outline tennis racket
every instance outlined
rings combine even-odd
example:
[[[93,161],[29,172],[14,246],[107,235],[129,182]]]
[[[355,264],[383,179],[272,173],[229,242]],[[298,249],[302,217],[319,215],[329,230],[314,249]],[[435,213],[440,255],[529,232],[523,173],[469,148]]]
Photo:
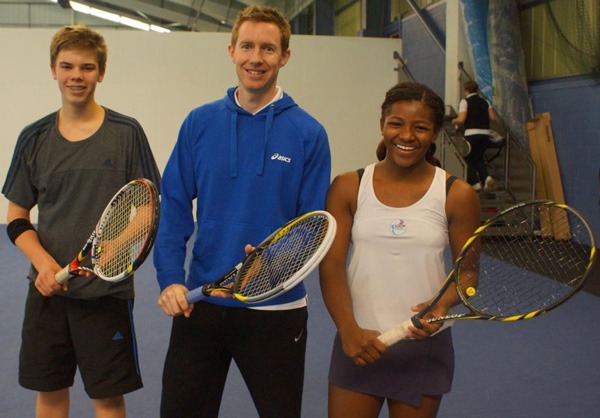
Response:
[[[536,200],[518,204],[507,209],[485,222],[464,245],[441,289],[421,311],[398,326],[382,334],[378,337],[387,347],[407,337],[409,325],[422,328],[421,320],[443,297],[446,302],[454,299],[453,307],[443,316],[427,319],[431,323],[440,323],[445,321],[475,319],[501,321],[515,321],[533,318],[558,306],[570,298],[581,288],[588,276],[596,257],[595,239],[589,225],[578,212],[566,205],[544,200]],[[451,293],[455,289],[456,296]]]
[[[458,134],[451,136],[451,140],[454,146],[458,152],[462,157],[465,157],[469,155],[471,151],[471,145],[462,135]]]
[[[55,275],[57,282],[63,283],[83,272],[91,272],[106,281],[115,282],[123,280],[131,275],[144,261],[152,248],[158,225],[159,217],[159,194],[154,184],[149,180],[141,178],[132,181],[121,188],[113,197],[105,209],[93,232],[77,256],[71,262]],[[84,266],[84,261],[92,261],[88,265]]]
[[[229,293],[238,300],[249,304],[261,302],[271,299],[284,293],[298,284],[312,272],[318,265],[332,244],[336,229],[335,219],[326,211],[313,211],[292,220],[266,238],[241,262],[225,275],[213,283],[192,290],[186,293],[186,298],[189,303],[194,303],[209,296],[215,291],[224,291]]]

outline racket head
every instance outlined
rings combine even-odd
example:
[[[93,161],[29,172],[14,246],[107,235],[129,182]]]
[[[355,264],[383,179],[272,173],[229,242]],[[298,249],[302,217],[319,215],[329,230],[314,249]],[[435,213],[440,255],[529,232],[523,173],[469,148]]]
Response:
[[[453,145],[454,145],[459,154],[463,157],[465,157],[469,155],[471,151],[471,144],[461,135],[456,135],[452,137],[451,137]]]
[[[305,214],[291,221],[262,241],[246,258],[242,263],[236,275],[231,291],[236,298],[246,303],[256,303],[266,301],[284,293],[295,286],[308,276],[323,258],[331,246],[336,230],[336,222],[332,215],[325,211],[314,211]]]
[[[105,209],[96,227],[94,243],[92,249],[92,261],[94,273],[105,281],[116,282],[126,279],[145,261],[153,246],[158,226],[160,214],[159,194],[155,185],[148,179],[141,178],[132,181],[121,188],[113,197]]]
[[[566,205],[544,200],[534,200],[515,205],[487,221],[465,245],[454,266],[454,277],[458,294],[466,307],[473,312],[465,313],[454,313],[456,319],[481,319],[511,321],[531,318],[555,308],[567,300],[583,286],[596,259],[595,239],[592,231],[585,219],[575,210]]]

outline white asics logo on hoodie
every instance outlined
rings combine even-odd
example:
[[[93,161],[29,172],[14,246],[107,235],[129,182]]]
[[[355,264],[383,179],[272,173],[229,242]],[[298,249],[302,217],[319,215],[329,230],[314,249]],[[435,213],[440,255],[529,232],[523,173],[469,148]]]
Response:
[[[276,153],[271,156],[272,161],[273,160],[277,160],[282,161],[287,163],[291,163],[291,158],[280,155],[277,153]]]

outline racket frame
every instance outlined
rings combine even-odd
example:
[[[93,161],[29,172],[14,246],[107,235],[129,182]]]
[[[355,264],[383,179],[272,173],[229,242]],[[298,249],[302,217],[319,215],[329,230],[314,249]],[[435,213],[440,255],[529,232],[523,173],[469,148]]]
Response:
[[[470,154],[472,147],[470,143],[464,136],[460,134],[455,135],[450,137],[451,141],[462,158],[466,157]]]
[[[83,273],[92,273],[103,280],[111,282],[116,282],[124,280],[133,274],[145,260],[149,254],[153,246],[158,226],[160,215],[159,193],[153,182],[144,178],[139,178],[129,182],[116,192],[104,210],[94,230],[76,257],[66,266],[55,275],[55,279],[61,284]],[[145,241],[133,262],[119,274],[115,276],[106,276],[99,270],[98,266],[102,251],[100,241],[101,243],[102,230],[114,208],[117,204],[122,196],[130,189],[140,184],[147,188],[153,213],[150,220],[151,223]],[[90,256],[92,267],[85,267],[80,264]]]
[[[451,314],[429,319],[428,323],[438,323],[453,320],[466,320],[471,319],[510,322],[534,318],[557,307],[566,301],[582,288],[589,275],[597,256],[596,245],[594,235],[589,225],[580,213],[565,204],[557,203],[549,200],[535,199],[516,204],[506,209],[483,223],[465,243],[454,263],[452,268],[438,292],[427,304],[422,310],[396,327],[379,335],[380,341],[389,346],[405,338],[409,333],[409,326],[424,328],[420,321],[440,300],[454,283],[456,292],[464,306],[472,312]],[[496,221],[510,212],[528,207],[527,206],[543,208],[553,206],[567,210],[579,218],[587,230],[590,241],[590,257],[584,273],[578,284],[572,287],[570,292],[566,294],[554,303],[537,310],[517,315],[502,316],[486,314],[480,311],[469,302],[469,297],[459,285],[458,276],[462,262],[467,252],[485,230],[494,225]],[[466,288],[466,292],[476,291],[471,288]]]
[[[306,213],[290,221],[272,233],[259,244],[239,263],[225,275],[215,282],[193,289],[185,294],[189,303],[195,303],[211,295],[215,291],[223,291],[229,293],[236,299],[247,304],[264,302],[274,298],[290,290],[304,280],[321,261],[326,254],[332,243],[336,232],[336,222],[334,217],[326,211],[319,210]],[[303,266],[286,280],[266,292],[253,296],[246,296],[236,291],[239,287],[243,278],[240,273],[254,261],[258,255],[285,236],[295,225],[307,218],[315,216],[325,217],[327,221],[327,231],[317,250],[310,256]]]
[[[580,213],[565,204],[558,203],[548,200],[538,199],[540,200],[531,200],[514,205],[491,218],[475,231],[474,235],[466,242],[450,273],[453,277],[450,282],[455,284],[457,293],[462,302],[473,313],[453,314],[431,319],[427,322],[436,323],[450,320],[473,319],[479,319],[509,322],[532,318],[538,316],[551,310],[562,304],[582,288],[590,273],[592,267],[596,259],[596,245],[594,235],[589,225]],[[476,290],[470,288],[462,289],[457,279],[459,275],[461,265],[466,253],[481,234],[489,227],[493,226],[496,221],[507,213],[516,210],[528,207],[533,208],[556,207],[561,208],[572,213],[580,219],[587,230],[590,241],[590,256],[583,276],[576,286],[571,287],[570,292],[566,293],[561,299],[540,309],[517,315],[500,316],[487,314],[481,311],[469,302],[471,295],[468,295],[471,291],[476,292]],[[434,304],[428,304],[427,309],[421,316],[422,317]]]

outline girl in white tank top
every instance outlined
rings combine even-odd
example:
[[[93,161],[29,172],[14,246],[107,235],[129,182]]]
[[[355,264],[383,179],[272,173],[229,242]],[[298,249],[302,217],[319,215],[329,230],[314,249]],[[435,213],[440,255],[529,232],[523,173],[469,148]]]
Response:
[[[411,316],[436,293],[445,277],[443,250],[450,245],[454,258],[479,224],[480,210],[476,194],[466,182],[457,180],[446,196],[446,180],[451,175],[429,163],[431,150],[444,122],[444,103],[430,88],[417,83],[402,83],[388,90],[383,104],[380,122],[383,146],[378,149],[379,162],[366,167],[361,182],[355,171],[341,174],[334,179],[328,193],[326,208],[336,219],[338,226],[334,243],[320,266],[320,278],[323,297],[338,331],[333,346],[329,377],[329,418],[376,418],[386,399],[391,417],[435,417],[443,394],[450,390],[453,375],[454,359],[450,330],[440,331],[440,326],[421,321],[422,329],[410,327],[409,341],[403,341],[388,348],[377,339],[378,335]],[[441,304],[432,309],[436,314],[449,308]],[[350,262],[348,266],[347,257],[350,250]]]

